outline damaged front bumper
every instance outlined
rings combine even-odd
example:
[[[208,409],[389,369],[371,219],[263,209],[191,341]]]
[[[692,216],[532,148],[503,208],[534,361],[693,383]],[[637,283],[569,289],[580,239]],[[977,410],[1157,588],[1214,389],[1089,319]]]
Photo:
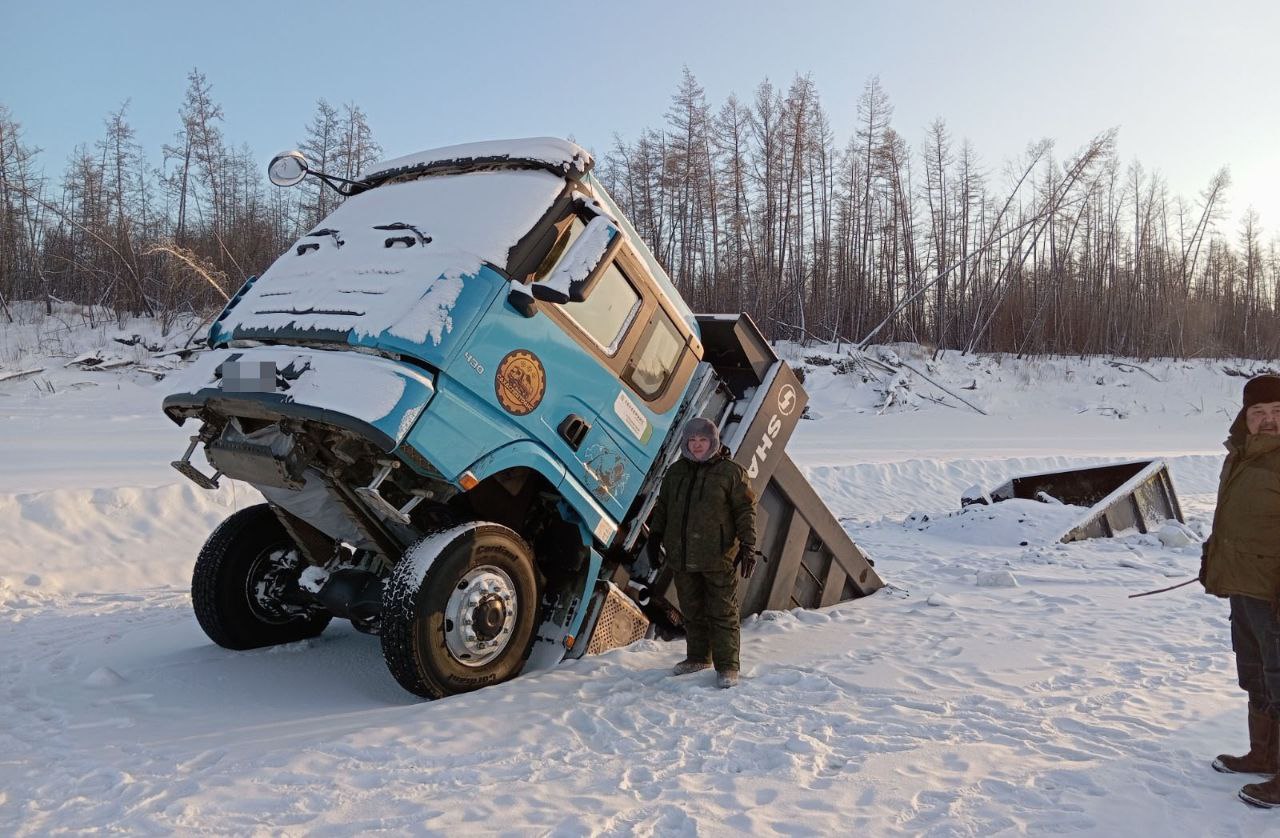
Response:
[[[309,422],[349,432],[388,454],[397,448],[434,394],[434,384],[427,373],[386,358],[351,351],[301,350],[285,347],[255,347],[212,352],[190,368],[180,381],[187,386],[163,399],[163,411],[178,424],[197,416],[207,423],[173,467],[205,489],[214,489],[223,473],[262,487],[299,490],[304,486],[306,462],[292,435],[280,433],[280,421]],[[206,457],[218,471],[210,478],[189,462],[196,445],[203,441],[206,445]]]
[[[164,398],[163,411],[178,424],[209,411],[224,416],[273,421],[286,418],[320,422],[357,433],[388,453],[398,447],[434,394],[434,384],[428,373],[383,357],[348,351],[304,350],[287,347],[258,347],[211,352],[191,367],[182,382],[189,386]]]

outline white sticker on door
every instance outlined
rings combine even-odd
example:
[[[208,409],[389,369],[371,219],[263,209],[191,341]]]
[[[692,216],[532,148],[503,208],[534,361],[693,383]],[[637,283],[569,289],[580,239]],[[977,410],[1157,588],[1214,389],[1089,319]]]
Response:
[[[639,407],[623,392],[619,392],[614,404],[614,410],[624,424],[642,444],[647,444],[652,434],[652,427]]]

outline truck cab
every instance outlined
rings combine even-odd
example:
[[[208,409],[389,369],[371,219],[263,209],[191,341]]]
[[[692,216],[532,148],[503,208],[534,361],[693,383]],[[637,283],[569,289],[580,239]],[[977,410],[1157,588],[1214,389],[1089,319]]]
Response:
[[[571,142],[539,138],[453,146],[386,161],[341,187],[347,200],[233,297],[210,328],[209,349],[162,407],[175,422],[198,421],[199,429],[174,467],[205,488],[215,488],[223,475],[253,484],[267,502],[234,514],[207,539],[193,573],[193,605],[207,635],[229,649],[255,648],[314,636],[336,615],[381,638],[387,665],[403,687],[429,698],[484,686],[608,642],[630,641],[650,623],[637,592],[658,581],[656,568],[632,574],[646,516],[682,421],[709,408],[718,389],[720,410],[741,397],[705,363],[700,323],[592,171],[591,155]],[[215,473],[209,476],[190,461],[199,446]]]

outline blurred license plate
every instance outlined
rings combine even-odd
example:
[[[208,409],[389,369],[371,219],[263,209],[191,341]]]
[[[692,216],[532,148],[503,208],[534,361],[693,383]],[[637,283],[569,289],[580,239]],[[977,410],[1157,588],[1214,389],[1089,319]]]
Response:
[[[276,392],[276,372],[275,363],[270,361],[226,361],[221,365],[222,389],[226,392],[250,393],[255,392]]]

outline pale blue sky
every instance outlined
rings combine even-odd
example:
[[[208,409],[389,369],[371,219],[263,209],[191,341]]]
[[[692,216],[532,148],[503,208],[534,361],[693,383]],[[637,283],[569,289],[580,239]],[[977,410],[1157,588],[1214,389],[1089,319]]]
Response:
[[[1163,172],[1174,190],[1192,198],[1220,165],[1230,165],[1235,184],[1228,195],[1233,216],[1252,203],[1269,234],[1280,229],[1280,6],[1276,0],[1078,0],[1052,3],[985,0],[899,3],[693,0],[620,3],[472,2],[258,4],[246,2],[91,2],[0,0],[0,99],[24,126],[28,142],[46,149],[42,163],[56,176],[75,143],[98,139],[105,115],[130,98],[129,117],[150,155],[173,136],[189,69],[204,71],[225,111],[224,134],[237,144],[244,142],[264,160],[301,139],[318,97],[361,105],[388,157],[453,142],[527,135],[570,136],[601,152],[616,133],[633,140],[644,126],[658,126],[687,64],[716,106],[732,91],[747,100],[765,76],[785,88],[795,73],[811,73],[841,144],[854,128],[857,99],[868,77],[878,74],[895,107],[894,126],[916,147],[930,121],[942,115],[955,137],[969,137],[989,171],[1039,137],[1053,137],[1063,158],[1098,131],[1117,126],[1122,156]]]

